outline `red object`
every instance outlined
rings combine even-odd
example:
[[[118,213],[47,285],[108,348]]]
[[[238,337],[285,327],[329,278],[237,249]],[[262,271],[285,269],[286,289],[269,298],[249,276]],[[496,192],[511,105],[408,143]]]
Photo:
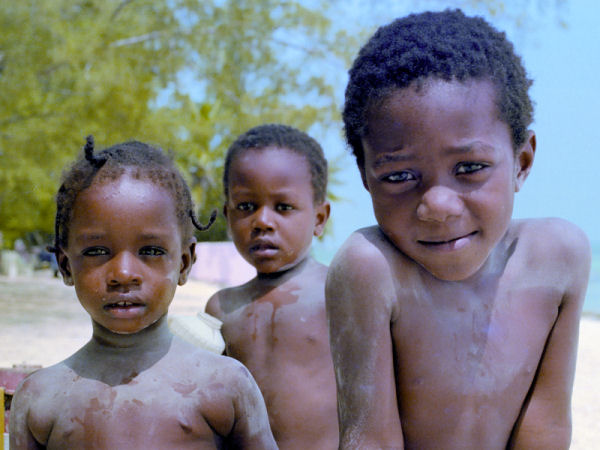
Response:
[[[15,366],[11,368],[0,368],[0,387],[4,387],[5,428],[4,432],[8,432],[9,422],[10,403],[15,390],[21,381],[29,374],[41,368],[41,366]]]

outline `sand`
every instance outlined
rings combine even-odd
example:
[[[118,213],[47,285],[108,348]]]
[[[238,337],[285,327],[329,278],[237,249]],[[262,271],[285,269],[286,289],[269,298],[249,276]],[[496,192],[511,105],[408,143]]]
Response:
[[[14,364],[35,364],[46,366],[53,364],[70,355],[87,341],[91,334],[91,326],[89,317],[81,307],[75,297],[74,290],[63,285],[58,280],[47,277],[27,281],[36,285],[35,289],[48,293],[48,299],[36,298],[24,304],[17,299],[2,300],[0,320],[0,367],[10,367]],[[600,449],[600,383],[596,377],[600,374],[600,320],[592,317],[583,317],[581,321],[579,347],[573,397],[573,436],[571,449],[580,450]],[[210,295],[218,290],[219,286],[195,281],[191,281],[179,288],[170,309],[171,314],[194,314],[203,308]],[[0,277],[0,281],[9,281],[5,278]]]

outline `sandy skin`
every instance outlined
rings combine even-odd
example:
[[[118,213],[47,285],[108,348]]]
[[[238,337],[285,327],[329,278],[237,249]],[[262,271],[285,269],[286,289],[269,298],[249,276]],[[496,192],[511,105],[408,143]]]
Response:
[[[558,219],[511,221],[514,194],[521,188],[532,166],[536,144],[534,132],[515,150],[508,126],[498,118],[494,87],[487,80],[449,81],[428,78],[421,86],[395,90],[368,114],[369,135],[363,138],[366,162],[361,169],[364,185],[369,190],[379,226],[353,233],[332,262],[327,283],[327,307],[330,323],[331,345],[337,374],[341,448],[490,448],[568,448],[571,437],[571,395],[574,376],[579,321],[590,269],[590,249],[586,236],[572,224]]]
[[[143,332],[126,340],[120,339],[116,347],[109,331],[94,323],[94,338],[67,360],[34,373],[23,384],[13,403],[11,421],[11,448],[28,448],[32,445],[48,449],[79,448],[83,445],[98,449],[137,448],[203,448],[207,449],[222,448],[227,444],[245,448],[262,448],[269,443],[263,437],[269,424],[255,419],[267,416],[260,394],[247,370],[237,362],[194,347],[171,335],[164,318]]]
[[[224,321],[222,332],[227,345],[226,353],[244,363],[253,375],[264,396],[273,433],[281,449],[308,448],[332,449],[338,446],[335,382],[330,354],[324,300],[324,286],[327,268],[309,258],[286,272],[268,277],[261,276],[239,287],[222,290],[214,296],[208,305],[207,311]]]
[[[91,340],[73,355],[62,362],[34,373],[23,381],[15,394],[11,410],[10,436],[11,448],[94,448],[103,449],[158,448],[275,448],[263,399],[250,373],[236,361],[198,349],[172,336],[167,324],[167,312],[178,284],[184,284],[194,259],[194,239],[183,240],[170,191],[141,177],[135,178],[126,171],[118,179],[94,182],[76,196],[69,228],[68,245],[56,255],[65,284],[74,286],[80,303],[92,319],[93,333]]]
[[[224,208],[230,232],[238,251],[257,271],[257,276],[244,285],[219,291],[208,302],[206,311],[223,322],[222,332],[226,345],[226,354],[239,360],[251,371],[264,397],[273,434],[280,449],[335,449],[338,445],[338,425],[336,413],[336,388],[329,344],[325,307],[324,290],[327,268],[308,256],[313,237],[321,234],[329,215],[329,202],[316,200],[312,187],[310,166],[306,157],[284,147],[268,147],[261,149],[251,149],[241,153],[232,161],[229,177],[229,195]]]

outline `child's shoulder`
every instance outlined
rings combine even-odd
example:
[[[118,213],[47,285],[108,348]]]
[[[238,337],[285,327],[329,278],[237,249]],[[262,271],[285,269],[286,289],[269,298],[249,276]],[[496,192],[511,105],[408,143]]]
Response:
[[[367,282],[372,283],[390,282],[399,276],[409,275],[412,271],[413,262],[408,258],[389,241],[378,226],[373,226],[357,230],[351,234],[336,254],[330,266],[328,278],[330,282],[338,275],[344,280],[352,280],[357,283]]]
[[[252,280],[238,286],[224,288],[214,293],[209,299],[205,308],[206,313],[223,321],[223,316],[229,311],[236,309],[249,301],[249,297],[248,294],[250,286],[253,280]]]
[[[530,259],[542,262],[549,258],[558,258],[563,261],[575,263],[581,259],[590,256],[590,246],[588,238],[582,230],[574,224],[566,220],[558,218],[537,218],[529,219],[513,220],[509,232],[516,238]]]
[[[174,347],[176,359],[174,365],[175,370],[179,369],[181,374],[193,374],[199,384],[213,387],[218,386],[223,386],[230,397],[234,398],[244,394],[249,390],[254,389],[255,382],[252,376],[246,367],[234,358],[212,352],[190,344],[175,336],[172,347]]]
[[[35,397],[39,397],[43,395],[52,395],[58,389],[62,389],[73,380],[73,372],[63,361],[54,365],[39,369],[29,374],[26,378],[22,380],[16,390],[21,395],[29,395]]]

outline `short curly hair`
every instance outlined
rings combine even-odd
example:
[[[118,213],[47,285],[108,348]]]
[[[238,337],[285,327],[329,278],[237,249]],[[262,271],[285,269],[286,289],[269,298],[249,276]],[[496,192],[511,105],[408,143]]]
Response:
[[[175,166],[171,158],[160,149],[139,141],[130,141],[115,145],[94,154],[94,142],[92,136],[88,136],[86,144],[81,155],[63,175],[61,185],[56,196],[57,208],[55,223],[55,241],[54,246],[47,249],[53,252],[58,252],[60,248],[67,249],[68,242],[69,224],[72,218],[72,210],[78,194],[89,187],[95,179],[99,182],[116,180],[127,172],[137,179],[146,179],[167,189],[172,195],[178,220],[180,225],[183,241],[187,242],[193,237],[194,227],[201,230],[208,229],[216,217],[216,210],[212,215],[208,225],[204,226],[199,224],[194,213],[194,207],[189,188],[179,171]]]
[[[395,90],[406,88],[416,81],[421,82],[430,77],[448,81],[455,80],[462,82],[471,79],[489,79],[496,89],[499,116],[511,129],[513,146],[515,150],[526,141],[528,127],[533,119],[533,105],[528,93],[532,81],[528,78],[520,57],[516,55],[512,44],[503,33],[495,29],[481,17],[468,17],[459,9],[408,15],[380,28],[362,48],[349,71],[349,81],[346,89],[343,116],[346,138],[360,168],[364,167],[364,150],[361,139],[368,134],[367,117],[370,109],[379,105]]]
[[[229,173],[232,162],[239,154],[247,150],[257,150],[275,147],[290,150],[306,158],[310,168],[314,203],[321,203],[326,199],[328,169],[324,153],[319,143],[307,134],[293,127],[281,124],[264,124],[252,128],[241,135],[228,148],[225,159],[223,177],[224,196],[228,199],[229,191]]]

